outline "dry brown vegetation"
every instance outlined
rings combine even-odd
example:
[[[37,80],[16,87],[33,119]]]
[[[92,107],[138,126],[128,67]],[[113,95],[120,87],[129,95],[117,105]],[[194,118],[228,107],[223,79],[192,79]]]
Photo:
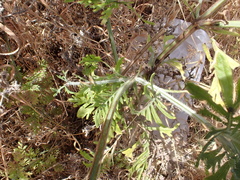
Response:
[[[46,88],[45,95],[49,93],[49,97],[53,95],[48,87],[59,88],[64,82],[57,77],[64,71],[68,71],[69,80],[77,75],[83,77],[82,67],[79,61],[88,54],[94,54],[101,57],[103,61],[110,66],[114,65],[106,26],[101,24],[101,12],[94,12],[89,8],[77,3],[65,3],[61,0],[3,0],[0,4],[4,9],[0,15],[0,23],[7,29],[1,28],[0,33],[1,46],[0,51],[4,53],[14,50],[19,46],[19,51],[11,56],[0,56],[0,90],[10,88],[7,94],[1,94],[0,121],[1,119],[0,142],[1,152],[0,165],[1,179],[9,179],[4,177],[19,166],[14,161],[14,156],[20,156],[16,150],[20,143],[27,146],[24,151],[28,152],[32,149],[42,151],[49,150],[43,155],[34,158],[53,159],[47,166],[43,164],[39,171],[26,167],[32,174],[30,179],[83,179],[90,170],[83,165],[84,158],[79,154],[78,149],[95,149],[94,141],[99,139],[99,129],[93,129],[87,136],[82,130],[93,123],[76,117],[77,110],[71,103],[67,101],[70,95],[63,92],[49,100],[41,106],[40,101],[41,97],[27,91],[18,92],[18,87],[9,88],[10,81],[16,80],[20,84],[25,84],[27,76],[32,76],[35,70],[39,68],[39,62],[45,60],[47,64],[47,78],[43,84]],[[168,145],[178,151],[177,155],[164,149],[160,143],[152,147],[152,156],[149,173],[152,174],[152,178],[157,177],[167,179],[203,179],[205,175],[203,169],[194,167],[194,162],[201,147],[197,139],[201,139],[206,129],[191,119],[188,143],[179,149],[174,144]],[[134,12],[125,6],[121,6],[113,11],[111,22],[119,56],[125,58],[124,65],[128,64],[140,50],[141,46],[134,44],[137,37],[146,37],[155,35],[157,31],[152,25],[144,23]],[[146,20],[159,24],[165,18],[171,20],[177,17],[192,22],[190,12],[181,1],[153,0],[135,0],[131,7]],[[234,58],[239,60],[240,42],[239,38],[231,37],[227,35],[210,34],[218,41],[221,48]],[[239,20],[240,14],[239,10],[240,6],[238,0],[232,0],[214,17],[226,20]],[[105,172],[101,179],[127,179],[126,170],[114,166]],[[27,121],[32,114],[22,113],[22,107],[30,107],[42,118],[31,121]],[[112,71],[104,64],[99,64],[97,75],[102,76]],[[127,75],[132,75],[139,67],[139,63],[147,60],[144,55]],[[213,1],[205,1],[202,12],[211,5]],[[9,28],[16,35],[8,36]],[[7,74],[3,74],[3,69],[8,69]],[[16,72],[10,71],[16,66]],[[184,161],[178,161],[184,156]],[[124,141],[120,146],[124,148]],[[78,89],[72,86],[73,91]],[[207,72],[205,76],[211,76]],[[209,78],[204,76],[203,80]],[[48,83],[47,79],[52,79]]]

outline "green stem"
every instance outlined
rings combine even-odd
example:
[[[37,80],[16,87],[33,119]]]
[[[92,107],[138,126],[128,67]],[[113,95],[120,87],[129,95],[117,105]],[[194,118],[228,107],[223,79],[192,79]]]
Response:
[[[125,78],[117,78],[119,79],[115,79],[103,80],[95,81],[93,82],[97,85],[102,85],[111,83],[124,82],[125,82],[129,79]],[[90,85],[93,83],[89,81],[83,82],[70,82],[72,81],[68,82],[64,85],[67,86],[77,86],[86,85]]]
[[[195,24],[196,25],[191,25],[180,35],[170,44],[168,45],[158,57],[158,59],[157,57],[158,62],[159,63],[155,64],[154,68],[148,73],[151,74],[152,74],[162,62],[164,59],[168,57],[171,52],[172,52],[185,40],[197,29],[197,25]]]
[[[166,99],[174,105],[180,109],[185,112],[189,115],[193,117],[199,122],[203,124],[209,129],[214,129],[214,126],[210,123],[204,118],[200,115],[199,115],[193,110],[189,107],[172,96],[166,92],[167,91],[155,85],[151,85],[150,82],[147,81],[139,77],[135,77],[136,81],[137,82],[143,85],[144,86],[148,86],[146,87],[152,90],[157,94],[161,94],[159,95]]]
[[[217,23],[217,27],[226,28],[240,28],[240,21],[231,21],[223,22],[225,21],[220,21],[218,22]]]
[[[172,52],[185,40],[193,33],[198,29],[201,28],[198,26],[203,25],[205,25],[205,24],[200,24],[202,20],[207,18],[211,15],[213,14],[222,7],[223,7],[227,0],[219,0],[211,6],[207,11],[197,18],[194,24],[189,26],[181,35],[177,37],[175,41],[174,41],[166,48],[163,51],[158,57],[158,62],[153,69],[149,72],[148,71],[148,75],[152,74],[162,62],[164,59],[168,57],[171,52]],[[206,20],[206,22],[204,21],[206,24],[206,25],[209,25],[209,21]]]
[[[109,38],[111,45],[113,55],[115,63],[116,64],[117,64],[118,58],[116,47],[116,46],[112,30],[112,28],[111,24],[110,19],[108,19],[106,24],[107,26],[107,27]]]
[[[195,20],[197,21],[201,20],[206,19],[215,13],[221,8],[229,1],[227,0],[218,0],[218,1],[214,3],[211,7],[206,10],[208,11],[206,11],[198,18]]]
[[[166,29],[164,28],[162,29],[147,43],[143,48],[134,58],[130,64],[126,67],[122,73],[122,75],[126,75],[126,74],[137,61],[140,61],[138,60],[142,58],[139,57],[141,57],[145,51],[147,51],[148,48],[156,41],[162,36],[163,36],[166,31]]]
[[[111,125],[113,116],[115,112],[117,105],[121,97],[135,81],[135,78],[133,78],[128,80],[119,88],[114,97],[110,107],[102,130],[101,136],[98,143],[96,153],[91,170],[90,171],[89,180],[96,180],[100,171],[100,169],[102,162],[104,151],[106,147],[107,140]]]

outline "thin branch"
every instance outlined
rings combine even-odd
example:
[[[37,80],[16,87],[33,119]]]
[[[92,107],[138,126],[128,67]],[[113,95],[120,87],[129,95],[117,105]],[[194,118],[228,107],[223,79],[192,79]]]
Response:
[[[112,31],[112,27],[111,24],[110,19],[108,19],[106,24],[107,26],[107,27],[109,38],[111,45],[113,55],[115,63],[116,64],[117,64],[118,58],[117,49],[116,51],[116,46],[113,33]]]

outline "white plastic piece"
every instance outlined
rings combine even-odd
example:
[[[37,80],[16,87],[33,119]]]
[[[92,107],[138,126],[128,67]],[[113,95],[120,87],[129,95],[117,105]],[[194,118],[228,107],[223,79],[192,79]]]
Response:
[[[211,41],[207,33],[203,29],[197,30],[189,37],[176,48],[169,56],[170,59],[182,59],[183,63],[181,63],[185,65],[185,77],[194,81],[199,82],[201,78],[203,70],[205,63],[205,54],[203,50],[203,44],[206,44],[208,48],[211,48]],[[161,119],[165,125],[172,127],[179,122],[180,125],[177,130],[174,131],[175,134],[180,134],[184,141],[186,140],[188,132],[188,122],[187,124],[188,115],[184,112],[177,110],[175,110],[176,119],[172,120],[165,117],[161,114],[159,114]],[[172,77],[166,74],[164,78],[163,77],[162,72],[166,71],[165,67],[159,67],[155,80],[155,83],[161,87],[163,84],[167,84],[165,88],[169,88],[173,90],[182,90],[185,84],[181,79],[176,76]],[[179,19],[175,19],[171,24],[172,27],[175,28],[173,34],[175,38],[181,34],[191,23]],[[185,97],[181,94],[172,94],[179,100],[186,104],[190,99],[190,97],[185,95]],[[158,54],[162,53],[162,45],[156,48]],[[170,43],[174,40],[170,40],[166,43]],[[154,133],[155,137],[157,135]]]
[[[197,30],[189,37],[182,43],[178,46],[178,48],[171,53],[169,57],[171,58],[182,59],[182,58],[186,61],[186,65],[188,70],[192,70],[190,68],[197,67],[191,72],[194,78],[189,78],[195,81],[199,82],[200,80],[204,65],[205,65],[205,55],[203,49],[203,44],[206,44],[208,48],[211,48],[211,41],[208,35],[204,30],[200,29],[198,30]],[[173,34],[175,37],[180,35],[191,23],[182,20],[176,19],[172,22],[171,26],[176,27],[174,32]],[[188,76],[188,75],[189,74],[185,75]]]

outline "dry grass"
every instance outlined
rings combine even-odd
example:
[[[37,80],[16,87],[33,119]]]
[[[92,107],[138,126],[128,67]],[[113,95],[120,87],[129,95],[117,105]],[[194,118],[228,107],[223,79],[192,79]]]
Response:
[[[111,49],[105,25],[101,25],[100,12],[92,12],[92,10],[77,3],[65,3],[61,0],[42,0],[38,1],[12,0],[5,0],[3,4],[4,10],[2,19],[0,15],[1,23],[13,31],[18,38],[20,43],[20,49],[17,54],[10,56],[0,56],[0,65],[15,63],[20,68],[20,73],[24,76],[30,75],[39,67],[38,62],[43,59],[47,61],[48,65],[48,71],[54,81],[53,83],[56,89],[64,83],[55,76],[61,75],[63,71],[68,71],[68,77],[75,75],[83,76],[81,66],[79,62],[81,58],[88,54],[94,54],[100,56],[104,62],[113,67],[114,61],[111,55]],[[19,142],[33,148],[43,148],[47,146],[50,152],[58,151],[57,162],[46,170],[40,174],[34,174],[32,179],[83,179],[87,173],[86,167],[81,163],[83,159],[78,152],[79,148],[95,149],[93,142],[98,138],[98,134],[94,129],[87,137],[81,132],[83,128],[90,123],[76,117],[77,109],[67,102],[69,95],[63,94],[58,96],[43,108],[43,111],[47,112],[54,108],[58,107],[63,112],[49,119],[45,116],[49,121],[42,123],[42,127],[35,135],[32,131],[29,125],[25,122],[27,116],[21,113],[20,108],[24,105],[31,103],[31,98],[23,95],[23,99],[19,100],[13,92],[0,115],[1,123],[1,134],[0,143],[1,151],[0,166],[1,172],[8,174],[8,163],[14,160],[12,154]],[[201,169],[194,168],[194,164],[188,161],[194,161],[200,148],[196,138],[202,138],[204,131],[202,126],[198,125],[194,122],[190,122],[190,136],[189,141],[184,148],[179,149],[174,143],[168,143],[169,147],[166,150],[161,141],[152,147],[151,163],[149,172],[152,176],[167,179],[203,179],[204,175]],[[135,13],[124,6],[117,10],[114,10],[111,20],[118,53],[120,57],[124,57],[124,65],[129,64],[139,52],[146,42],[142,40],[142,46],[136,45],[140,42],[135,38],[153,36],[159,31],[151,25],[144,23]],[[180,5],[177,1],[136,0],[132,6],[144,19],[156,23],[163,21],[163,19],[186,18],[187,21],[191,21],[190,11],[181,3],[184,14],[180,11]],[[212,34],[218,42],[222,48],[239,61],[240,40],[236,38],[223,35]],[[225,8],[214,17],[229,20],[239,20],[239,1],[231,0]],[[8,39],[4,31],[0,31],[1,48],[2,52],[7,52],[11,49],[15,49],[17,45],[12,39]],[[105,179],[126,179],[126,173],[122,170],[116,168],[109,172]],[[129,75],[134,74],[147,60],[149,54],[145,53],[137,62]],[[97,72],[100,76],[110,72],[110,70],[102,63]],[[58,172],[54,171],[54,167],[59,164],[62,166],[64,171]],[[213,4],[210,2],[204,2],[203,10]],[[16,73],[16,79],[20,81],[20,77]],[[7,179],[1,174],[1,179]],[[175,149],[174,151],[168,152],[169,149]],[[9,41],[9,47],[5,44]],[[165,157],[160,153],[166,153]],[[181,158],[186,155],[185,159]],[[199,174],[197,178],[195,174]]]

